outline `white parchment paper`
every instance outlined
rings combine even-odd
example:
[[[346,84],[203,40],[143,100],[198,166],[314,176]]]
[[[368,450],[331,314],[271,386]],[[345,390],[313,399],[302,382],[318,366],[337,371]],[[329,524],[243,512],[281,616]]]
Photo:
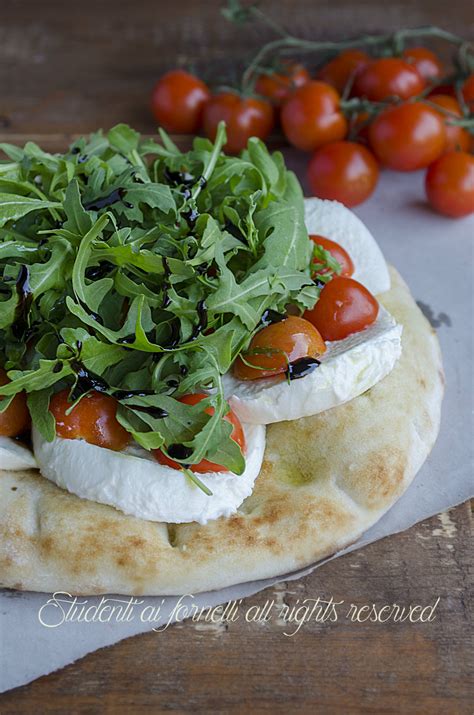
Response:
[[[415,523],[464,501],[474,495],[473,460],[473,312],[473,263],[474,217],[453,221],[431,213],[424,202],[423,174],[405,175],[387,172],[382,175],[375,197],[355,211],[374,234],[389,261],[397,267],[409,284],[415,297],[438,331],[442,349],[447,383],[440,436],[429,458],[409,489],[387,515],[356,543],[331,558],[337,557],[381,538],[408,528]],[[67,622],[57,627],[46,627],[40,623],[39,613],[50,595],[5,591],[0,591],[0,692],[16,687],[64,666],[92,651],[175,620],[176,597],[142,599],[136,614],[149,605],[160,606],[160,622],[142,623],[138,615],[128,622],[90,623]],[[280,581],[298,578],[323,565],[324,561],[298,572],[187,598],[185,602],[207,607],[246,597]],[[41,619],[50,625],[62,620],[57,605],[43,607]],[[289,164],[301,172],[301,157],[289,154]],[[98,605],[101,598],[88,598],[88,606]]]

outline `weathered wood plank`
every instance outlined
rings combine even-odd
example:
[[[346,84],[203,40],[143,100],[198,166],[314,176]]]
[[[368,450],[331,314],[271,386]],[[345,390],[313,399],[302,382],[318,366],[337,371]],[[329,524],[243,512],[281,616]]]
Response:
[[[52,713],[131,712],[283,712],[436,714],[441,713],[469,713],[472,708],[470,618],[466,602],[473,567],[469,544],[473,516],[467,503],[450,512],[422,522],[406,532],[391,537],[332,562],[300,581],[277,585],[245,601],[245,608],[263,604],[268,600],[295,606],[312,597],[358,604],[431,604],[440,598],[434,622],[423,624],[397,623],[353,623],[343,618],[344,608],[340,609],[341,618],[335,623],[307,623],[291,638],[283,634],[288,625],[274,616],[266,623],[246,623],[243,618],[226,625],[185,622],[163,632],[139,636],[92,654],[77,663],[22,688],[0,696],[0,711],[5,715],[36,712]]]

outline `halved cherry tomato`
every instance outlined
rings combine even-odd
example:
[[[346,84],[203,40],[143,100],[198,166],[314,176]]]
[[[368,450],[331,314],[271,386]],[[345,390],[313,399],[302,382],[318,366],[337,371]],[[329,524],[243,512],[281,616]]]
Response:
[[[0,436],[11,437],[15,437],[27,431],[30,426],[31,422],[30,416],[27,405],[26,394],[22,392],[15,396],[6,410],[0,413]],[[0,367],[0,386],[5,385],[12,381],[8,377],[5,370]]]
[[[283,101],[287,99],[294,89],[303,85],[310,81],[310,74],[302,64],[289,61],[283,61],[282,71],[259,76],[255,86],[255,91],[270,100],[275,106],[280,106]]]
[[[429,97],[429,101],[441,107],[445,112],[440,113],[445,123],[446,137],[445,152],[457,150],[468,151],[470,144],[470,135],[468,131],[462,127],[450,123],[450,119],[462,118],[462,112],[458,101],[453,97],[441,94],[435,94]],[[446,114],[447,111],[451,114]]]
[[[371,101],[383,101],[391,97],[397,97],[401,99],[407,99],[421,93],[425,86],[425,81],[416,68],[404,60],[394,57],[388,57],[372,61],[357,74],[353,86],[353,95],[361,97],[365,97]]]
[[[215,139],[218,125],[221,120],[226,121],[227,143],[224,149],[230,153],[235,154],[245,148],[250,137],[255,136],[263,140],[269,135],[274,125],[274,112],[271,104],[265,100],[249,97],[245,98],[231,92],[225,92],[212,97],[206,105],[203,114],[203,125],[206,136],[211,140]]]
[[[378,163],[370,150],[358,143],[346,141],[339,141],[323,146],[314,153],[308,167],[308,180],[313,195],[325,199],[337,200],[349,207],[355,206],[366,200],[373,192],[377,184],[379,173]]]
[[[231,434],[231,439],[237,443],[243,452],[245,452],[245,438],[242,426],[239,419],[231,409],[223,419],[229,422],[233,427]],[[189,465],[190,470],[198,473],[219,472],[225,469],[220,465],[205,459],[196,464]],[[165,455],[160,449],[153,450],[153,455],[159,463],[177,469],[181,469],[182,465]],[[184,395],[179,401],[185,404],[192,405],[198,404],[202,400],[210,396],[203,393]],[[214,408],[209,407],[204,410],[209,415],[214,414]]]
[[[345,249],[338,243],[320,235],[309,234],[309,237],[312,241],[330,253],[333,258],[341,265],[341,271],[340,275],[347,276],[351,276],[354,272],[355,268],[351,258]],[[317,262],[316,258],[313,262]],[[324,274],[324,271],[319,272]]]
[[[262,328],[252,339],[248,349],[243,355],[245,362],[239,356],[233,365],[233,374],[240,380],[250,380],[278,375],[286,371],[289,363],[304,357],[317,357],[325,352],[326,347],[319,333],[313,325],[305,319],[295,316],[289,316],[281,321]]]
[[[356,49],[349,49],[342,52],[328,62],[318,71],[317,78],[322,81],[333,86],[341,95],[344,90],[348,82],[352,78],[364,67],[370,62],[370,57],[366,52]]]
[[[453,151],[442,156],[428,168],[425,180],[426,194],[431,205],[439,213],[455,218],[465,216],[474,212],[474,156],[465,152]]]
[[[194,133],[198,130],[201,120],[203,108],[210,96],[209,90],[205,83],[195,76],[183,70],[177,69],[169,72],[162,76],[155,86],[152,95],[152,112],[157,122],[167,131],[181,134]]]
[[[412,171],[426,167],[435,160],[443,153],[446,142],[446,134],[444,121],[436,110],[421,102],[399,104],[391,107],[379,114],[369,128],[369,138],[370,146],[381,163],[392,169],[400,171]]]
[[[325,144],[344,138],[347,132],[347,121],[339,107],[340,97],[334,88],[320,81],[310,81],[293,92],[283,105],[281,112],[281,122],[284,134],[290,143],[300,149],[308,151],[314,150]]]
[[[404,60],[416,68],[421,76],[428,81],[438,79],[443,76],[443,66],[437,55],[432,51],[424,47],[414,47],[406,50],[405,49],[402,55]]]
[[[322,290],[318,301],[313,309],[305,312],[304,317],[316,327],[324,339],[330,341],[341,340],[354,333],[361,331],[370,325],[376,320],[379,308],[378,303],[372,294],[361,284],[352,278],[341,276],[335,276]]]
[[[471,113],[474,113],[474,72],[466,79],[462,87],[462,91],[463,97]]]
[[[71,403],[68,399],[69,391],[65,389],[52,396],[49,408],[55,419],[57,436],[66,439],[82,439],[91,444],[117,451],[123,450],[130,442],[131,436],[118,421],[116,417],[118,403],[114,398],[108,395],[94,391],[84,396],[69,414],[65,413],[71,408]]]

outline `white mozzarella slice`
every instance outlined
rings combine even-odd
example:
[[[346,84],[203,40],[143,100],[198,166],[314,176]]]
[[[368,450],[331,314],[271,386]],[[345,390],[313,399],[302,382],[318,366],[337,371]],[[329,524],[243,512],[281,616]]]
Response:
[[[370,232],[360,219],[351,211],[339,202],[314,198],[305,199],[305,221],[307,229],[310,234],[318,234],[338,243],[348,252],[355,266],[355,271],[352,277],[361,283],[374,295],[387,291],[390,287],[390,277],[384,257],[378,245]]]
[[[393,368],[401,353],[401,338],[402,328],[385,309],[381,307],[376,322],[364,330],[339,341],[326,343],[327,351],[321,358],[321,365],[303,378],[290,381],[279,377],[242,381],[235,378],[229,373],[224,378],[225,393],[232,408],[242,422],[265,424],[311,416],[351,400],[366,391],[386,376]]]
[[[179,470],[159,464],[151,454],[140,448],[135,448],[129,452],[117,452],[90,444],[83,440],[69,440],[56,437],[52,442],[46,442],[37,431],[33,431],[34,451],[42,474],[59,486],[83,498],[113,506],[127,514],[147,520],[180,523],[195,521],[204,524],[209,520],[235,513],[245,498],[251,494],[262,463],[265,446],[265,427],[261,425],[243,425],[246,442],[246,466],[243,475],[238,475],[228,472],[197,474],[201,482],[211,490],[212,496],[207,495]]]
[[[36,460],[32,452],[26,447],[14,439],[2,436],[0,439],[0,470],[8,470],[17,471],[37,468]]]

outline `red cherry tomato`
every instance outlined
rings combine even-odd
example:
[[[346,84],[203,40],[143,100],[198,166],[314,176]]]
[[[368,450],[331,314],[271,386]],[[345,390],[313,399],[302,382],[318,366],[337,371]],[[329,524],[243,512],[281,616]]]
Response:
[[[82,439],[91,444],[117,451],[121,451],[129,444],[131,437],[118,421],[116,417],[118,403],[113,397],[94,391],[84,396],[69,414],[65,414],[70,408],[72,403],[68,401],[69,390],[65,389],[52,396],[50,403],[50,409],[56,421],[56,435],[65,439]]]
[[[474,72],[466,79],[462,87],[462,92],[464,100],[468,107],[471,113],[474,113]]]
[[[0,436],[11,437],[15,437],[25,432],[29,429],[31,422],[30,416],[27,405],[26,394],[22,392],[15,396],[6,410],[0,413]],[[8,377],[5,370],[0,367],[0,386],[5,385],[12,381]]]
[[[204,108],[203,119],[203,125],[206,136],[212,140],[215,139],[218,125],[221,120],[226,121],[227,141],[225,148],[229,153],[235,154],[245,148],[250,137],[255,136],[265,140],[270,133],[274,125],[274,115],[272,105],[265,100],[254,98],[244,98],[234,93],[228,92],[213,96]]]
[[[281,112],[281,122],[284,134],[290,143],[301,150],[312,151],[330,142],[344,138],[347,132],[347,121],[339,107],[340,97],[334,88],[320,81],[310,81],[293,92],[283,105]]]
[[[341,141],[325,145],[316,151],[310,161],[308,168],[308,179],[312,194],[325,199],[337,200],[349,207],[355,206],[366,200],[373,192],[378,180],[379,171],[377,162],[372,153],[365,147],[358,143],[346,141]]]
[[[347,276],[351,276],[354,272],[355,268],[351,258],[345,249],[338,243],[322,236],[310,234],[309,237],[312,241],[330,253],[333,258],[341,265],[341,271],[340,275]],[[318,262],[315,258],[313,262]],[[320,271],[322,274],[324,271]]]
[[[237,443],[243,452],[245,452],[245,438],[242,426],[237,416],[231,410],[222,418],[230,423],[233,427],[231,434],[231,439]],[[218,472],[223,471],[223,467],[206,459],[202,459],[199,463],[188,466],[190,470],[197,473]],[[182,465],[165,455],[160,449],[153,450],[153,455],[159,463],[177,469],[181,469]],[[197,394],[191,394],[181,397],[179,401],[185,404],[192,405],[198,404],[202,400],[209,396],[203,393]],[[214,408],[210,407],[204,411],[210,415],[214,414]]]
[[[429,167],[425,179],[425,185],[427,197],[433,208],[439,213],[455,218],[465,216],[474,212],[474,156],[464,152],[454,151],[442,156]]]
[[[275,376],[286,371],[290,362],[306,357],[317,357],[325,352],[326,347],[319,333],[313,325],[305,319],[295,316],[290,316],[285,319],[262,328],[252,339],[248,349],[244,354],[245,362],[239,356],[233,366],[233,373],[239,380],[250,380]]]
[[[371,293],[361,284],[352,278],[341,276],[335,276],[322,290],[318,301],[312,310],[306,311],[304,317],[314,324],[324,339],[330,341],[341,340],[354,333],[362,331],[376,320],[379,308],[378,303]]]
[[[194,133],[199,129],[203,107],[210,97],[210,93],[205,83],[193,75],[183,70],[172,70],[161,77],[155,86],[152,95],[152,112],[157,122],[167,131],[180,134]]]
[[[440,156],[444,149],[446,141],[446,134],[444,121],[436,110],[421,102],[402,104],[388,108],[378,115],[369,128],[369,142],[374,153],[381,163],[392,169],[400,171],[412,171],[426,167]]]
[[[281,72],[275,72],[269,75],[265,74],[260,76],[257,81],[255,88],[256,92],[270,100],[275,106],[280,106],[283,101],[286,100],[295,88],[302,86],[310,80],[310,76],[308,71],[302,64],[290,61],[283,62],[283,68]]]
[[[450,123],[450,118],[459,118],[463,116],[459,103],[455,98],[444,94],[436,95],[430,96],[429,101],[441,107],[446,112],[442,112],[441,115],[445,123],[446,137],[445,152],[457,150],[468,151],[470,144],[470,135],[468,131],[462,127]],[[446,114],[447,111],[451,114]]]
[[[404,60],[394,57],[388,57],[372,61],[357,74],[353,86],[353,95],[361,97],[365,97],[371,101],[383,101],[391,97],[397,97],[401,99],[407,99],[421,93],[425,86],[425,81],[415,67]]]
[[[416,68],[419,73],[425,80],[430,81],[438,79],[442,77],[444,72],[442,63],[435,53],[424,47],[413,47],[415,48],[406,49],[403,53],[403,59]]]
[[[367,53],[361,50],[353,49],[344,50],[318,70],[317,78],[322,81],[332,86],[341,94],[342,94],[348,82],[364,67],[370,62],[370,58]]]

